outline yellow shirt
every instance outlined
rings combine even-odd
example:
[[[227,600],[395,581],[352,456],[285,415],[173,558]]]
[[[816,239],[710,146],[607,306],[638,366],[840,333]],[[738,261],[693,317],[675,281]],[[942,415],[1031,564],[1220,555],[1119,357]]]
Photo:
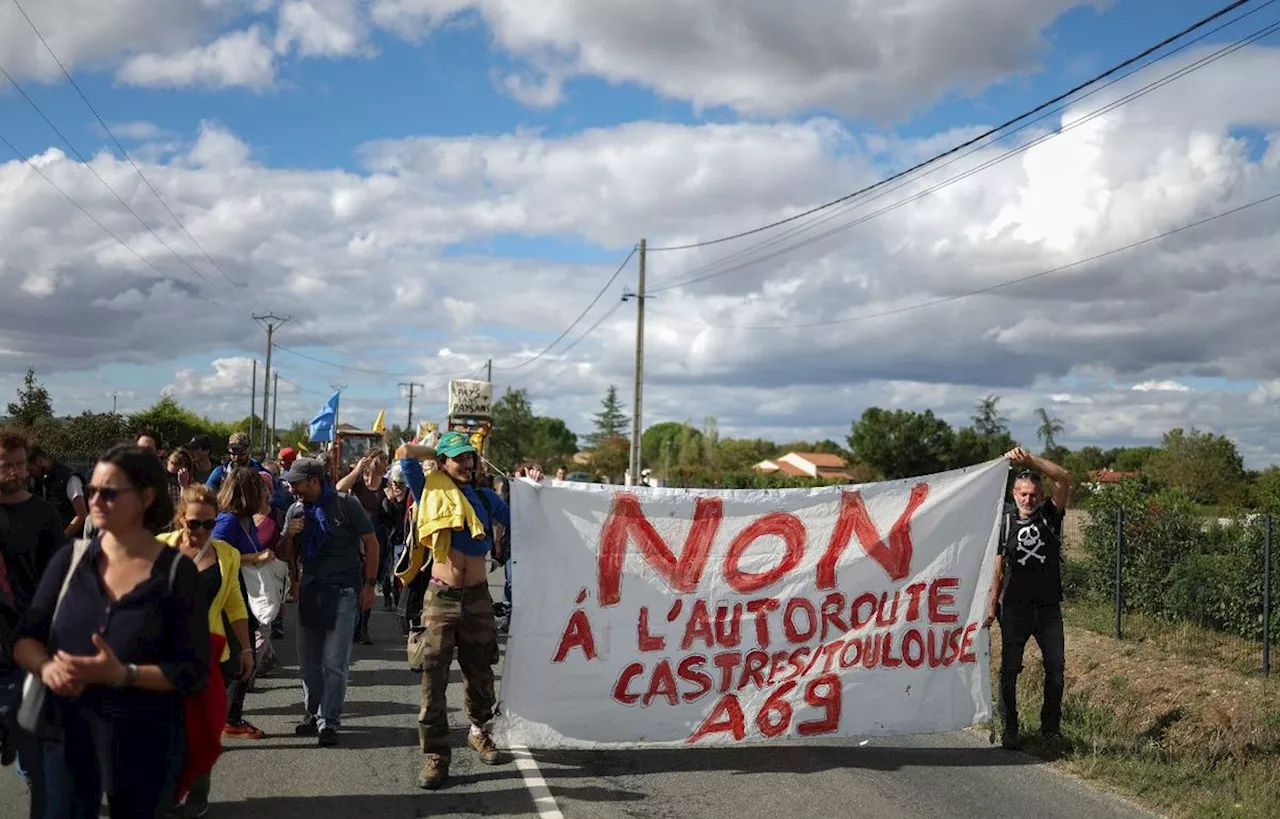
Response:
[[[429,471],[425,475],[422,497],[414,509],[414,529],[416,536],[410,547],[410,558],[405,569],[395,575],[405,584],[412,582],[424,565],[427,549],[435,562],[447,562],[451,546],[451,534],[453,530],[467,530],[473,538],[484,537],[484,527],[473,508],[454,481],[439,471]]]
[[[240,584],[240,554],[234,547],[222,540],[212,539],[211,543],[217,557],[221,576],[221,583],[209,609],[209,632],[226,638],[223,622],[224,612],[228,621],[233,622],[247,620],[248,614]],[[182,532],[167,532],[159,535],[158,539],[172,547],[177,548]],[[225,662],[230,658],[230,646],[224,646],[221,660]]]

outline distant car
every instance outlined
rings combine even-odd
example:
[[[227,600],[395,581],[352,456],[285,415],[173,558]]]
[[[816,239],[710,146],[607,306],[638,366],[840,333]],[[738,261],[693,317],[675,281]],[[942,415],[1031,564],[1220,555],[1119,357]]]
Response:
[[[590,473],[584,472],[573,472],[567,474],[566,479],[567,481],[578,482],[591,483],[592,479]]]

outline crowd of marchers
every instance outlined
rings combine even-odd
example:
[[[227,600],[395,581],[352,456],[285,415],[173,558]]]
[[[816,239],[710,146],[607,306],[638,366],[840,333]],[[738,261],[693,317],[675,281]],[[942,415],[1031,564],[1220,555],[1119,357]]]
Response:
[[[284,673],[274,647],[289,629],[295,633],[301,707],[295,733],[328,748],[339,744],[353,642],[370,643],[369,618],[380,593],[384,609],[399,613],[410,667],[421,674],[418,787],[434,790],[447,783],[451,759],[446,691],[455,654],[465,681],[469,747],[485,765],[504,762],[491,736],[500,635],[513,614],[508,483],[487,473],[468,435],[447,431],[433,445],[406,443],[391,453],[374,449],[335,482],[323,459],[302,458],[286,447],[273,462],[254,460],[243,432],[230,436],[225,463],[211,462],[211,441],[202,435],[169,452],[150,434],[104,453],[86,476],[66,468],[20,430],[0,430],[0,755],[28,784],[31,819],[96,818],[105,798],[112,819],[199,817],[207,812],[223,740],[257,740],[265,733],[244,718],[245,702],[260,676]],[[1002,651],[999,702],[1005,748],[1020,744],[1016,686],[1026,642],[1037,640],[1046,666],[1040,731],[1059,740],[1065,661],[1061,600],[1062,523],[1070,484],[1065,469],[1018,448],[1005,456],[1018,471],[1002,519],[988,625],[1000,623]],[[494,603],[488,577],[498,563],[506,565],[505,604]],[[522,464],[515,478],[541,481],[541,468]]]

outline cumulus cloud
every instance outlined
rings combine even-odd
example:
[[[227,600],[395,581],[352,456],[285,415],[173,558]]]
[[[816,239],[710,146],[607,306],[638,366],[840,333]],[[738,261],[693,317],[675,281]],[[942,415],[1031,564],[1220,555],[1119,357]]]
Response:
[[[0,234],[8,238],[0,274],[0,350],[23,350],[23,359],[0,356],[0,369],[16,379],[28,363],[56,373],[121,362],[157,366],[194,355],[247,360],[264,341],[248,313],[268,308],[293,315],[278,343],[348,367],[341,370],[281,352],[276,364],[290,381],[322,394],[340,379],[360,386],[360,412],[398,405],[395,383],[413,378],[429,385],[423,401],[440,400],[449,373],[472,373],[493,358],[496,386],[530,387],[537,405],[585,431],[606,385],[631,383],[634,302],[617,308],[625,276],[578,327],[599,326],[581,345],[517,369],[574,319],[641,235],[658,245],[723,235],[805,209],[875,180],[920,150],[912,141],[876,142],[832,119],[691,125],[640,122],[556,136],[533,133],[400,139],[364,146],[360,171],[285,169],[254,161],[252,145],[210,123],[179,154],[143,167],[203,246],[245,290],[234,288],[205,262],[156,201],[138,194],[134,208],[205,275],[197,278],[158,244],[77,163],[50,149],[33,161],[156,268],[148,267],[86,219],[21,162],[0,164]],[[1280,162],[1242,133],[1280,134],[1280,104],[1267,82],[1280,68],[1278,51],[1254,48],[943,189],[809,245],[694,285],[666,287],[647,303],[647,420],[717,415],[724,434],[841,438],[867,405],[931,407],[962,423],[980,396],[998,392],[1025,438],[1034,435],[1033,409],[1044,405],[1068,423],[1067,443],[1153,441],[1170,426],[1199,426],[1232,434],[1256,465],[1280,455],[1270,434],[1280,365],[1268,332],[1280,285],[1274,204],[1257,208],[1148,246],[980,296],[893,313],[1079,261],[1280,190]],[[692,252],[651,253],[648,284],[662,289],[734,252],[754,248],[735,265],[865,215],[1000,155],[989,147],[956,165],[778,244],[755,247],[775,234]],[[475,250],[528,237],[580,242],[600,252],[600,261],[567,263]],[[173,390],[211,403],[230,377],[247,393],[247,374],[225,364],[174,376]],[[138,186],[133,168],[104,154],[94,166],[118,190]],[[1214,378],[1272,385],[1254,391],[1203,386]],[[308,416],[325,396],[300,393],[296,411]],[[1063,116],[1072,122],[1098,100]],[[1195,392],[1168,388],[1193,380]]]
[[[1043,44],[1040,33],[1064,11],[1088,4],[1085,0],[997,0],[975,3],[964,0],[922,0],[910,3],[886,3],[879,0],[812,0],[794,5],[767,0],[616,0],[608,3],[582,0],[374,0],[372,18],[404,36],[414,38],[462,15],[476,15],[488,25],[497,44],[545,75],[557,89],[563,65],[576,74],[602,77],[613,82],[635,82],[670,98],[692,101],[696,106],[727,106],[753,114],[777,114],[818,107],[877,117],[899,117],[950,92],[971,93],[1009,75],[1035,69]],[[516,73],[515,88],[541,87]]]
[[[170,0],[115,0],[105,3],[94,0],[28,0],[22,6],[68,70],[83,66],[96,67],[115,62],[121,54],[159,51],[174,53],[195,47],[207,36],[254,5],[243,0],[202,0],[198,2],[174,2]],[[61,77],[61,71],[28,26],[15,4],[8,2],[0,5],[0,60],[12,74],[49,80]]]
[[[131,57],[118,69],[117,76],[122,82],[140,86],[176,88],[180,87],[201,86],[217,89],[240,87],[262,90],[272,86],[275,78],[275,54],[265,42],[263,30],[256,25],[247,29],[226,34],[210,43],[167,54],[149,53]]]
[[[920,0],[905,5],[872,0],[816,0],[791,6],[767,0],[612,0],[222,0],[122,0],[109,4],[87,0],[44,0],[29,5],[32,17],[68,68],[114,69],[120,81],[155,87],[267,88],[274,79],[278,59],[373,56],[376,31],[416,42],[443,26],[483,24],[507,58],[496,75],[498,87],[526,105],[550,107],[565,99],[565,82],[577,76],[598,76],[614,83],[633,83],[699,107],[726,106],[752,114],[778,114],[819,108],[879,118],[899,118],[947,95],[975,93],[1010,76],[1038,70],[1045,28],[1067,10],[1103,0],[992,0],[977,4],[963,0]],[[61,73],[10,3],[0,7],[0,59],[15,75],[54,79]]]

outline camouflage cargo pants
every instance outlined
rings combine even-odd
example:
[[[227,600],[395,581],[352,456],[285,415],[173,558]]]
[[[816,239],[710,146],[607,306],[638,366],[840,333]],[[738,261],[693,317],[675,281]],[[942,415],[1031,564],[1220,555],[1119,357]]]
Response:
[[[419,737],[423,752],[450,757],[449,732],[446,697],[450,670],[455,650],[464,680],[465,709],[471,724],[483,727],[493,718],[496,701],[493,668],[500,657],[492,598],[487,583],[464,588],[450,588],[433,581],[428,584],[423,603],[417,653],[423,669],[421,704],[419,715]]]

